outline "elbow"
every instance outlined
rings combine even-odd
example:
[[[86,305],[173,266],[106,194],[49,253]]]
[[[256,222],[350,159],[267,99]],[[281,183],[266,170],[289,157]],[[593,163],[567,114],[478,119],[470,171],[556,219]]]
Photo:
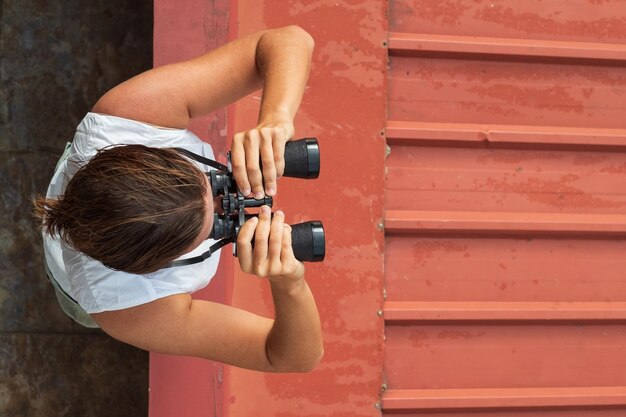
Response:
[[[311,361],[301,368],[298,372],[305,373],[313,371],[321,361],[323,357],[324,353],[324,349],[320,347],[319,353],[318,351],[317,356],[313,357]]]
[[[313,371],[322,360],[324,356],[324,348],[320,349],[316,356],[312,356],[310,360],[307,362],[302,363],[300,367],[295,371],[293,372],[305,373]]]
[[[278,372],[285,373],[307,373],[313,371],[317,366],[323,358],[324,352],[323,348],[320,348],[318,351],[306,358],[302,358],[298,361],[287,365],[283,368],[277,370]]]
[[[304,46],[311,51],[313,51],[315,44],[314,38],[305,30],[301,27],[296,25],[290,25],[279,30],[283,31],[291,39],[301,43]]]

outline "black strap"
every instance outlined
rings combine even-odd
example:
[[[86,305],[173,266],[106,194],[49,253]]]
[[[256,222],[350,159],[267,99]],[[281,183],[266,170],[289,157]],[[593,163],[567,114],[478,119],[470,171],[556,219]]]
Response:
[[[78,306],[80,306],[77,301],[64,290],[58,282],[52,275],[50,270],[49,269],[46,264],[45,270],[45,274],[55,289],[57,288],[72,302]]]
[[[218,162],[204,157],[200,155],[194,153],[186,149],[180,148],[172,148],[188,157],[196,161],[212,167],[217,169],[221,171],[229,171],[228,167]]]
[[[224,246],[232,242],[232,239],[227,238],[219,241],[212,245],[209,250],[198,256],[186,259],[179,260],[175,260],[167,264],[164,268],[183,266],[199,263],[209,258],[211,255]],[[229,171],[228,167],[216,161],[206,158],[205,157],[194,153],[186,149],[180,148],[172,148],[188,157],[196,161],[221,171]]]
[[[168,268],[173,267],[184,266],[198,263],[202,262],[210,257],[214,253],[222,247],[233,241],[229,238],[225,238],[210,246],[209,250],[198,256],[186,259],[179,260],[175,260],[169,263],[162,268]]]

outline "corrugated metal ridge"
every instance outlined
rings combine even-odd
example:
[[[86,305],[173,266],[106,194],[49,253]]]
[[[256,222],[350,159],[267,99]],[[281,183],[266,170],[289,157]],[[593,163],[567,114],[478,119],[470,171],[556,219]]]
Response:
[[[408,122],[404,121],[388,121],[386,129],[387,142],[391,145],[408,145],[433,144],[451,142],[481,143],[517,145],[542,145],[588,147],[626,148],[626,129],[586,128],[551,126],[484,124]]]
[[[466,234],[502,234],[543,235],[547,234],[588,235],[607,235],[611,236],[620,235],[626,235],[626,215],[618,214],[547,213],[487,212],[429,211],[404,210],[386,210],[385,215],[385,233],[398,233],[422,234],[428,232],[450,232]]]
[[[405,301],[386,301],[384,305],[384,317],[386,321],[412,322],[417,321],[463,321],[484,320],[488,321],[499,320],[574,320],[578,322],[582,321],[603,320],[626,320],[626,302],[427,302]]]
[[[559,41],[549,40],[506,38],[444,35],[390,32],[388,43],[390,54],[402,52],[414,54],[425,52],[436,52],[503,55],[510,56],[521,56],[559,58],[596,59],[626,61],[626,45],[621,44],[586,42]]]
[[[626,387],[617,386],[609,387],[567,387],[545,388],[504,388],[464,389],[386,390],[383,395],[383,410],[466,409],[514,408],[521,407],[553,407],[622,406],[626,405]]]

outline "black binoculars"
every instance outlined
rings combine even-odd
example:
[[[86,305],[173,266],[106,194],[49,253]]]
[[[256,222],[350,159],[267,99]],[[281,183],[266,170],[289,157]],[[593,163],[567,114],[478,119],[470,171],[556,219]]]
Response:
[[[239,191],[232,172],[230,161],[230,151],[228,155],[228,166],[194,153],[184,148],[173,148],[187,157],[216,169],[207,173],[211,185],[213,197],[221,196],[221,204],[224,214],[214,213],[214,219],[213,228],[209,237],[217,241],[205,252],[199,256],[171,261],[165,268],[184,266],[202,262],[222,247],[229,243],[234,243],[232,254],[236,256],[236,239],[243,224],[250,218],[258,215],[247,213],[244,209],[266,205],[272,207],[273,201],[272,197],[267,196],[262,199],[247,198]],[[285,169],[282,176],[307,179],[313,179],[319,177],[320,163],[320,153],[317,138],[305,138],[286,143],[284,156],[285,162]],[[295,257],[301,261],[319,262],[324,260],[325,254],[325,238],[323,226],[320,221],[311,221],[292,225],[292,246]]]
[[[230,153],[228,153],[228,167],[222,165],[208,174],[214,198],[221,196],[221,206],[224,214],[215,213],[211,237],[216,240],[223,240],[219,243],[235,243],[241,227],[249,218],[259,215],[247,213],[245,209],[259,207],[265,205],[272,207],[273,201],[272,197],[267,196],[262,199],[245,198],[238,188],[234,178],[230,164]],[[317,138],[305,138],[286,143],[284,156],[285,160],[285,168],[283,176],[287,177],[307,179],[314,179],[319,176],[320,164],[320,153]],[[292,246],[296,259],[303,261],[316,262],[323,261],[325,254],[325,237],[322,223],[316,220],[292,225]],[[236,257],[236,243],[233,249],[233,253]]]

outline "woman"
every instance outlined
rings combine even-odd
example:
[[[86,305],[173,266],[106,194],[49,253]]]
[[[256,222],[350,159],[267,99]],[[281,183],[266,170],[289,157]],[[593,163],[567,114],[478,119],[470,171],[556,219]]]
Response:
[[[170,261],[197,256],[209,247],[215,202],[205,173],[209,168],[190,160],[172,148],[184,148],[212,159],[211,147],[186,130],[191,118],[210,113],[262,87],[263,94],[257,127],[233,136],[232,164],[235,180],[244,195],[259,198],[277,193],[277,181],[284,169],[284,146],[294,135],[293,122],[308,76],[313,40],[303,29],[291,26],[245,36],[195,59],[150,70],[123,83],[104,95],[80,124],[71,145],[57,167],[46,198],[35,199],[36,212],[44,225],[46,268],[65,312],[83,325],[98,326],[113,337],[143,349],[170,354],[203,357],[241,367],[270,372],[299,372],[312,370],[323,354],[319,315],[304,276],[304,265],[293,257],[289,225],[284,224],[284,214],[278,210],[272,218],[266,205],[257,218],[246,221],[237,238],[238,258],[242,270],[269,279],[275,307],[275,321],[225,305],[194,299],[189,294],[207,285],[217,266],[218,253],[201,263],[169,268]]]

